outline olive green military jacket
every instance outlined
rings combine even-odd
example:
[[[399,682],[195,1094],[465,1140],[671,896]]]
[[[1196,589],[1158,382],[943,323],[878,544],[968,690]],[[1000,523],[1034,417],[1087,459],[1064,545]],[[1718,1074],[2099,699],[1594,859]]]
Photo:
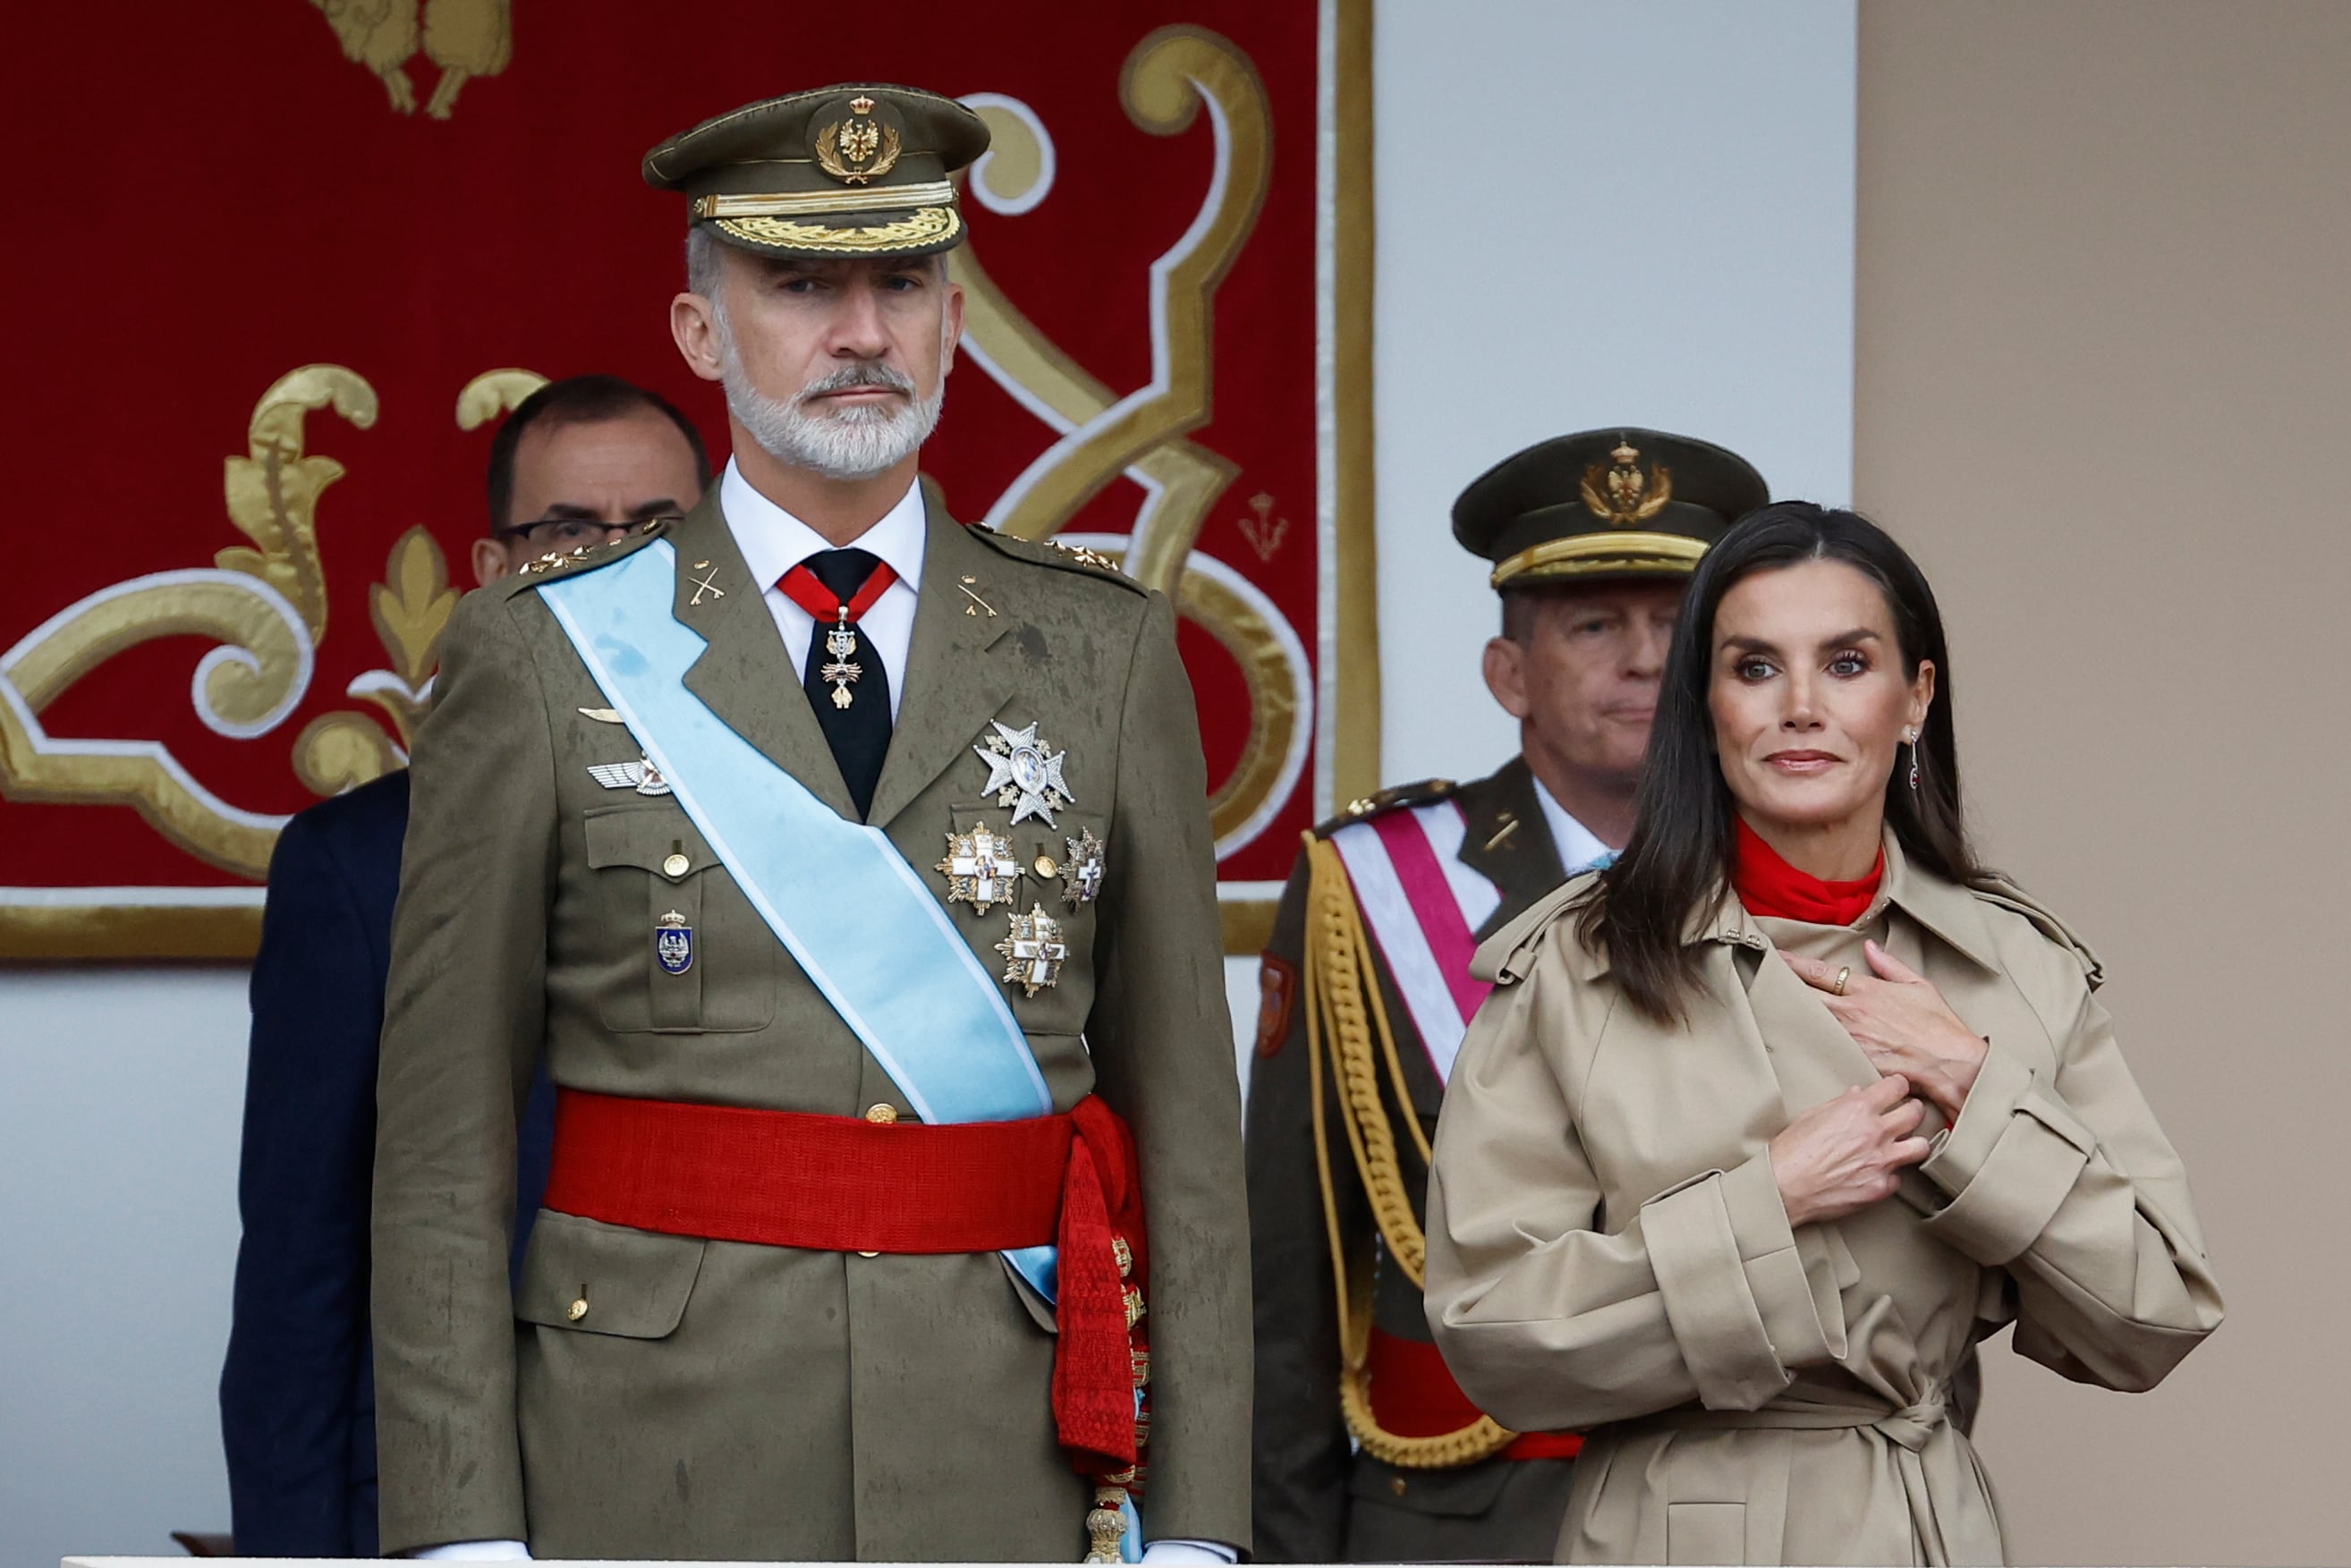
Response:
[[[1092,1495],[1054,1437],[1050,1325],[995,1254],[857,1256],[649,1233],[543,1211],[516,1292],[507,1281],[516,1104],[542,1056],[558,1085],[613,1095],[842,1115],[907,1102],[779,944],[674,798],[604,788],[590,768],[638,758],[529,577],[469,596],[447,632],[437,703],[418,740],[383,1039],[373,1229],[381,1524],[386,1552],[472,1539],[524,1538],[540,1557],[1076,1560]],[[1093,1091],[1134,1128],[1149,1229],[1155,1402],[1145,1533],[1248,1543],[1249,1266],[1235,1090],[1197,722],[1165,598],[1054,549],[962,528],[934,508],[896,727],[869,816],[945,903],[940,861],[951,830],[1009,825],[973,748],[1000,719],[1062,750],[1071,807],[1010,831],[1025,867],[1089,828],[1107,848],[1099,901],[1065,908],[1060,882],[1033,868],[1016,893],[1062,915],[1071,954],[1050,988],[1006,991],[1060,1111]],[[796,670],[719,511],[716,490],[673,532],[679,568],[673,612],[709,644],[684,682],[716,714],[847,818],[854,812]],[[654,921],[674,909],[695,933],[688,972],[670,974],[655,956]],[[946,905],[991,974],[1008,915]],[[586,571],[647,541],[635,538],[567,569]]]
[[[1342,1415],[1334,1275],[1314,1142],[1314,1111],[1301,976],[1309,868],[1301,854],[1280,902],[1262,977],[1266,1001],[1250,1079],[1247,1134],[1257,1363],[1254,1520],[1260,1560],[1294,1563],[1516,1559],[1548,1554],[1565,1505],[1572,1466],[1565,1460],[1491,1458],[1448,1469],[1400,1469],[1352,1448]],[[1515,758],[1490,777],[1459,786],[1411,785],[1378,797],[1373,810],[1325,824],[1324,833],[1386,810],[1405,810],[1450,795],[1467,827],[1458,859],[1496,887],[1501,901],[1476,935],[1490,935],[1562,882],[1563,873],[1526,763]],[[1351,1254],[1374,1253],[1372,1320],[1387,1334],[1425,1343],[1428,1338],[1419,1290],[1385,1252],[1337,1119],[1336,1089],[1326,1069],[1323,1090],[1341,1231]],[[1433,1130],[1446,1092],[1375,942],[1369,950],[1413,1102],[1404,1107],[1386,1091],[1404,1178],[1416,1216],[1421,1211],[1426,1172],[1401,1122],[1408,1114]]]
[[[2123,1061],[2087,950],[2022,894],[1961,889],[1910,863],[1889,833],[1880,899],[1852,928],[1754,917],[1731,896],[1692,927],[1703,981],[1678,1026],[1637,1015],[1564,915],[1579,880],[1481,947],[1476,970],[1498,980],[1463,1044],[1437,1133],[1428,1200],[1427,1313],[1438,1344],[1466,1390],[1507,1425],[1588,1430],[1557,1556],[1574,1563],[1997,1563],[2006,1548],[1983,1466],[1949,1414],[1949,1385],[1976,1338],[2012,1322],[2014,1348],[2073,1380],[2129,1390],[2151,1387],[2220,1323],[2222,1310],[2180,1163]],[[1880,1074],[1780,950],[1864,969],[1867,936],[1928,980],[1990,1051],[1959,1116],[1895,1196],[1834,1221],[1790,1227],[1767,1146],[1794,1115]]]

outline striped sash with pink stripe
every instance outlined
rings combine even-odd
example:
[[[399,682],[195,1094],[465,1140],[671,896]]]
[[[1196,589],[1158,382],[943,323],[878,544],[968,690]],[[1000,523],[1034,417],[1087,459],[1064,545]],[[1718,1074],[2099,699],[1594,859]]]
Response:
[[[1393,810],[1339,830],[1330,839],[1345,866],[1360,908],[1441,1083],[1447,1080],[1468,1024],[1490,988],[1470,977],[1476,931],[1500,904],[1499,889],[1458,859],[1467,827],[1457,803],[1447,800],[1411,809]]]

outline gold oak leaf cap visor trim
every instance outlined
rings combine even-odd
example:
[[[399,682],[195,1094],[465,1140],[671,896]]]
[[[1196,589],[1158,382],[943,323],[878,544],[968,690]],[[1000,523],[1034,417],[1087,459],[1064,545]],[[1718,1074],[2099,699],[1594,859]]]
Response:
[[[1769,501],[1769,489],[1759,471],[1734,452],[1694,438],[1632,426],[1614,426],[1556,437],[1511,455],[1470,484],[1452,508],[1453,534],[1466,549],[1495,563],[1489,580],[1497,591],[1594,578],[1685,576],[1738,517]]]
[[[687,194],[689,224],[705,225],[723,242],[757,254],[810,258],[927,255],[951,248],[965,236],[955,176],[987,151],[989,131],[977,115],[951,99],[916,89],[885,84],[841,84],[750,103],[670,138],[645,154],[642,172],[648,185]]]

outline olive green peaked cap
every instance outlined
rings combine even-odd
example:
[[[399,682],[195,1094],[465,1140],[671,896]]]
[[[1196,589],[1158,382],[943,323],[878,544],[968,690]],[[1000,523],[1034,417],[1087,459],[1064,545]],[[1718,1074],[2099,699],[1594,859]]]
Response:
[[[744,106],[670,138],[645,154],[642,172],[648,184],[690,196],[689,223],[706,225],[726,244],[772,256],[820,258],[927,255],[959,244],[964,230],[953,175],[981,156],[990,135],[979,116],[950,98],[907,87],[849,83],[791,94]]]
[[[1692,438],[1622,425],[1552,438],[1508,457],[1470,484],[1453,507],[1453,532],[1464,548],[1496,563],[1489,581],[1497,590],[1585,578],[1686,575],[1736,518],[1769,501],[1768,486],[1752,465],[1723,447]]]

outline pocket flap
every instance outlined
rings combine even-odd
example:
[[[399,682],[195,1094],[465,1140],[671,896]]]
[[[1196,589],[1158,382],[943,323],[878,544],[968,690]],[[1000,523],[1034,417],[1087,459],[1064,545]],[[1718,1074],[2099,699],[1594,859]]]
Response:
[[[636,867],[676,882],[718,864],[716,856],[683,810],[674,806],[627,806],[597,809],[584,818],[586,860],[590,868]]]
[[[676,1330],[691,1295],[707,1244],[704,1239],[630,1229],[551,1210],[541,1210],[533,1228],[514,1312],[518,1320],[557,1328],[643,1339],[662,1339]]]

